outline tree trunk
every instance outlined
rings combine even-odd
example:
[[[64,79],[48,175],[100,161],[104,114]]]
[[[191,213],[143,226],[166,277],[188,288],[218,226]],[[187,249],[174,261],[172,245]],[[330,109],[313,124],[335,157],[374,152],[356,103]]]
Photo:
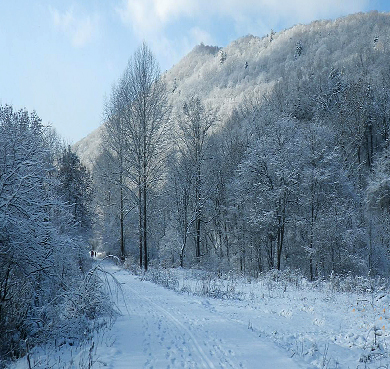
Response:
[[[122,164],[123,166],[122,160],[122,156],[121,159],[120,180],[120,256],[122,261],[126,260],[125,259],[125,251],[124,230],[124,201],[123,196],[124,198],[123,191],[123,181]]]
[[[144,264],[144,268],[147,272],[148,265],[147,242],[147,166],[148,162],[147,149],[147,121],[146,114],[147,106],[146,101],[144,95],[143,120],[142,125],[143,131],[143,135],[142,166],[143,164],[142,171],[142,180],[143,202],[143,234]]]
[[[277,255],[277,269],[280,270],[281,268],[281,262],[282,252],[284,237],[284,221],[282,221],[282,224],[279,224],[278,236]]]
[[[198,259],[201,255],[200,248],[200,229],[201,223],[200,225],[200,221],[199,217],[196,221],[196,256]]]
[[[144,258],[144,268],[146,272],[148,268],[148,264],[147,243],[147,199],[146,184],[146,180],[144,177],[143,194],[143,238]]]
[[[125,259],[125,251],[124,232],[124,213],[123,194],[123,189],[121,186],[120,193],[120,234],[121,232],[120,241],[120,250],[121,254],[120,256],[122,261],[126,260]]]
[[[200,183],[201,178],[200,159],[200,150],[201,149],[197,148],[197,168],[196,189],[196,223],[196,257],[200,259],[201,253],[200,249],[201,231],[201,194],[200,187],[201,181]]]
[[[183,268],[184,266],[184,256],[186,244],[186,240],[185,240],[182,245],[180,253],[180,267]]]
[[[140,262],[140,266],[141,270],[143,266],[143,234],[142,229],[143,225],[142,218],[142,200],[141,187],[140,178],[139,181],[138,197],[139,207],[139,246]]]
[[[310,250],[309,261],[310,281],[314,281],[314,276],[313,257],[314,237],[314,186],[312,183],[312,190],[311,209],[311,216],[310,231],[310,235],[309,246]]]
[[[224,232],[225,230],[224,237],[224,241],[226,249],[226,254],[229,265],[230,265],[230,251],[229,242],[229,238],[227,233],[228,233],[226,222],[224,222]]]

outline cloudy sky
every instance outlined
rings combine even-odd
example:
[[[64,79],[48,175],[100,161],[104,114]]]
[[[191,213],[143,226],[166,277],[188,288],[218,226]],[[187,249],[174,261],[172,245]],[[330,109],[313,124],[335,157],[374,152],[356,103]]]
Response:
[[[102,113],[105,96],[110,94],[111,86],[121,75],[129,58],[143,40],[151,47],[163,71],[170,68],[195,46],[200,43],[223,46],[240,37],[249,34],[263,36],[271,30],[279,31],[299,23],[307,23],[319,19],[330,19],[356,12],[374,10],[390,12],[390,0],[144,0],[113,0],[109,1],[87,0],[82,1],[38,0],[0,0],[0,104],[11,104],[18,109],[25,107],[30,111],[35,109],[44,122],[53,126],[67,142],[74,143],[102,124]]]

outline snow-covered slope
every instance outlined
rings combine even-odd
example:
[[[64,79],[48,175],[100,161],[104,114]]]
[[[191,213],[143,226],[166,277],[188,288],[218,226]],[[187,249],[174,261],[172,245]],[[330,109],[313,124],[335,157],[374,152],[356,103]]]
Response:
[[[102,133],[104,129],[104,125],[102,125],[87,136],[73,145],[73,149],[78,155],[80,159],[87,167],[91,169],[93,165],[95,158],[99,155]]]
[[[332,67],[352,73],[355,65],[360,64],[367,68],[367,72],[380,74],[386,64],[380,59],[381,52],[390,47],[390,13],[371,12],[366,14],[360,13],[330,21],[317,21],[307,25],[297,25],[287,30],[267,35],[262,38],[250,35],[240,38],[223,48],[212,46],[198,45],[177,64],[164,74],[174,109],[180,107],[184,99],[190,96],[197,96],[219,113],[222,124],[231,111],[247,98],[260,98],[282,79],[286,80],[292,74],[298,75],[302,70],[327,75]],[[74,145],[76,151],[87,165],[96,158],[101,128]]]

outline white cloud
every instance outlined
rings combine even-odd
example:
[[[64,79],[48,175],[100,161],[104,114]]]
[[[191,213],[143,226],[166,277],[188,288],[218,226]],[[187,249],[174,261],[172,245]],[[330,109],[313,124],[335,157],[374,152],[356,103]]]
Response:
[[[369,0],[324,0],[320,1],[314,0],[294,0],[296,1],[282,0],[275,1],[271,0],[261,0],[258,2],[250,1],[258,4],[258,10],[262,10],[265,14],[270,13],[272,18],[284,22],[288,21],[294,23],[303,22],[305,23],[319,19],[331,18],[356,12],[364,9],[369,5]]]
[[[84,46],[92,39],[98,28],[99,19],[98,15],[81,17],[75,15],[75,11],[73,7],[72,7],[63,13],[60,12],[56,9],[50,8],[54,25],[70,39],[73,46],[80,48]]]
[[[159,30],[168,24],[178,20],[183,17],[196,18],[209,18],[222,15],[230,18],[236,22],[239,29],[249,20],[255,24],[261,18],[271,22],[286,21],[307,22],[322,18],[327,18],[359,11],[368,8],[370,0],[324,0],[320,1],[314,0],[122,0],[121,6],[117,8],[123,22],[129,24],[140,33],[148,33]]]
[[[121,6],[117,7],[116,10],[124,23],[131,25],[135,32],[143,36],[156,32],[169,23],[184,16],[191,16],[195,13],[198,13],[198,2],[193,0],[122,0]]]

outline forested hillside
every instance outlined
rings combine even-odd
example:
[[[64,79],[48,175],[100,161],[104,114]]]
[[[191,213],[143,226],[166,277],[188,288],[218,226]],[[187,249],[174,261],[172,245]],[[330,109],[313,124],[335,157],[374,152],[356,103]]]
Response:
[[[155,62],[143,47],[134,57],[114,88],[105,110],[105,125],[97,132],[74,146],[80,157],[93,168],[95,185],[98,189],[95,204],[99,214],[94,229],[96,247],[128,259],[147,268],[147,261],[168,266],[194,266],[223,270],[233,270],[254,275],[270,269],[298,269],[311,279],[332,274],[388,274],[390,243],[389,235],[390,175],[389,141],[390,117],[390,14],[371,13],[353,15],[333,21],[318,21],[276,33],[272,31],[264,37],[246,36],[223,48],[199,45],[160,79],[154,79],[155,70],[146,68],[153,78],[141,83],[136,77],[140,61]]]

